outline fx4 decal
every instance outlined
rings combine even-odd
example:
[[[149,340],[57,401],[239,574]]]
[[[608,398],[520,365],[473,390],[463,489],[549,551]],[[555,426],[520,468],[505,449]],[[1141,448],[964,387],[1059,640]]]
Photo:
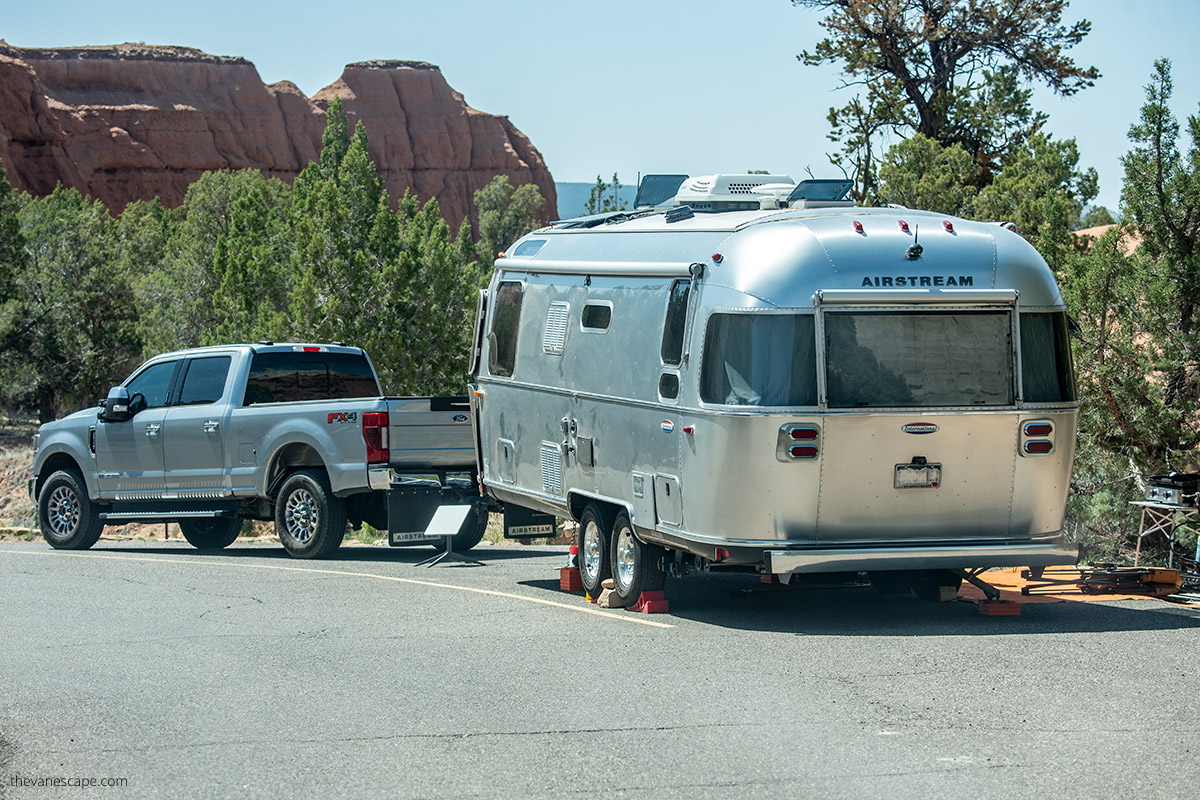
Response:
[[[328,415],[327,424],[342,423],[352,423],[356,422],[358,416],[357,412],[347,412],[341,413],[335,412]]]

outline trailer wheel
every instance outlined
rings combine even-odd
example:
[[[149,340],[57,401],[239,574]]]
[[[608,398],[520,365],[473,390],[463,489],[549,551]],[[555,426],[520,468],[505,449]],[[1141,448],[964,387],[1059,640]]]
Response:
[[[57,549],[88,549],[97,542],[103,528],[98,509],[88,496],[82,476],[73,470],[63,470],[52,473],[43,483],[38,498],[38,523],[43,537],[50,546]]]
[[[323,558],[333,553],[340,546],[346,530],[346,510],[344,500],[333,495],[324,472],[317,470],[305,470],[294,473],[284,483],[277,498],[275,520],[277,533],[283,546],[291,556],[298,558]]]
[[[587,505],[579,521],[578,565],[583,586],[588,595],[594,598],[600,596],[603,581],[611,576],[611,564],[609,542],[611,527],[608,514],[603,506],[594,502]]]
[[[218,550],[227,547],[237,539],[242,527],[242,520],[235,517],[216,517],[212,518],[193,518],[177,520],[184,538],[193,546],[202,550]]]
[[[962,577],[948,570],[920,570],[911,573],[911,586],[914,593],[919,599],[934,602],[940,601],[940,587],[952,587],[957,592],[962,583]]]
[[[665,574],[662,568],[663,549],[657,546],[640,542],[636,537],[627,512],[623,511],[618,514],[613,527],[612,540],[612,569],[615,593],[622,608],[636,603],[643,591],[661,591],[665,582]]]

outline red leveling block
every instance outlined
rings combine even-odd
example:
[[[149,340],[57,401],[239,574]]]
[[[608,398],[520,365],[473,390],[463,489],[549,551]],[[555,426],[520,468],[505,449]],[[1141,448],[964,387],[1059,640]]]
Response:
[[[564,567],[559,570],[560,574],[560,590],[567,592],[575,592],[584,590],[581,578],[580,572],[577,568],[569,567]]]
[[[629,607],[629,610],[643,613],[667,613],[669,609],[668,601],[664,597],[664,591],[646,591],[641,593],[637,602],[633,605]]]
[[[1020,616],[1020,603],[1009,600],[983,600],[978,603],[979,614],[987,616]]]

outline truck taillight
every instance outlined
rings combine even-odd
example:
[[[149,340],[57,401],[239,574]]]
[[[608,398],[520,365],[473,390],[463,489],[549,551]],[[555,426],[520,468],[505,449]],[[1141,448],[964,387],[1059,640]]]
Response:
[[[362,416],[362,435],[367,448],[367,464],[389,463],[389,421],[387,412],[364,412]]]

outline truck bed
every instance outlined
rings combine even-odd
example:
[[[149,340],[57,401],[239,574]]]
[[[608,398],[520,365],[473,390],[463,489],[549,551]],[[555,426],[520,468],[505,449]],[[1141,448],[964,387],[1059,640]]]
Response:
[[[385,397],[389,417],[389,466],[400,472],[426,469],[443,470],[475,470],[474,434],[470,419],[469,403],[465,396],[452,397]]]

